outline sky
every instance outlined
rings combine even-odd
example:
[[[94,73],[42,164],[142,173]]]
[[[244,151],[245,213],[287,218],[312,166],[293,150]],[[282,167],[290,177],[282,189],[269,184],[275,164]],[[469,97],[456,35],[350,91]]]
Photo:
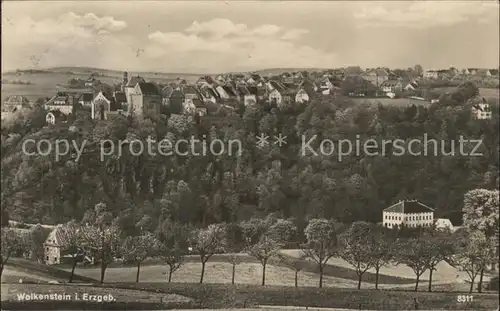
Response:
[[[273,68],[334,68],[358,65],[364,68],[382,67],[407,68],[419,64],[428,69],[455,67],[460,68],[499,68],[499,9],[497,1],[355,1],[349,2],[303,1],[228,1],[2,1],[2,71],[20,69],[65,66],[91,67],[118,70],[187,73],[209,73],[235,71],[249,71]]]

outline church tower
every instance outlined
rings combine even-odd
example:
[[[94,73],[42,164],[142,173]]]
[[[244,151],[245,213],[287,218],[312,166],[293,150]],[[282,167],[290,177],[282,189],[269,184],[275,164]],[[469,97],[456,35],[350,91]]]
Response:
[[[123,93],[124,90],[126,85],[127,85],[128,81],[128,72],[125,71],[123,75],[123,80],[121,89]]]

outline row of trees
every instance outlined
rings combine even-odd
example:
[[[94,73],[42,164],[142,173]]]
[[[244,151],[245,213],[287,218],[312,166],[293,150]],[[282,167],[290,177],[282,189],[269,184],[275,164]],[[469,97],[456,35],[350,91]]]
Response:
[[[429,271],[428,291],[432,289],[432,275],[440,261],[446,261],[469,275],[471,282],[471,293],[477,276],[480,275],[479,286],[480,292],[484,272],[488,264],[497,261],[497,250],[494,237],[496,233],[492,230],[489,236],[471,226],[453,233],[433,228],[418,228],[406,233],[400,230],[392,230],[368,222],[356,222],[349,226],[326,219],[311,219],[304,231],[304,243],[300,244],[301,258],[297,259],[282,255],[280,250],[301,240],[294,221],[270,216],[264,219],[253,218],[239,223],[212,224],[205,228],[192,228],[176,223],[164,224],[163,228],[154,232],[139,231],[137,235],[125,237],[104,203],[96,204],[91,225],[71,222],[60,228],[59,236],[66,252],[72,255],[73,263],[70,281],[72,281],[77,262],[85,255],[92,257],[100,263],[101,271],[100,283],[104,282],[107,266],[118,257],[137,266],[136,282],[139,282],[141,264],[148,258],[161,258],[169,268],[168,281],[171,281],[173,273],[181,267],[186,255],[191,254],[199,256],[201,267],[200,283],[203,283],[206,263],[216,254],[227,253],[232,266],[232,284],[235,280],[236,267],[242,260],[241,251],[255,258],[262,264],[262,285],[265,285],[266,267],[271,262],[285,265],[295,271],[295,285],[298,286],[298,273],[304,267],[300,259],[309,259],[316,264],[319,275],[319,288],[323,285],[324,268],[332,257],[339,257],[351,264],[358,277],[358,289],[361,288],[363,275],[371,269],[375,271],[375,286],[378,290],[380,269],[390,264],[404,264],[414,271],[416,278],[415,291],[417,291],[421,275]],[[2,233],[2,268],[12,254],[19,252],[23,243],[14,233],[13,229],[3,228]],[[476,204],[485,190],[474,190],[468,195],[465,209],[470,208],[470,204]],[[498,207],[497,193],[491,192],[489,204],[494,208],[494,203]],[[498,223],[498,216],[490,216],[487,205],[482,204],[492,224]]]

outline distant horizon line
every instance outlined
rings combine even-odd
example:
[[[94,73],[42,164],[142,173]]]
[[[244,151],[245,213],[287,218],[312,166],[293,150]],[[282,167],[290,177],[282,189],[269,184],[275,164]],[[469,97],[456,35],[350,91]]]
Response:
[[[221,72],[177,72],[155,71],[139,71],[124,69],[114,69],[93,67],[81,66],[61,66],[38,68],[19,68],[3,71],[0,73],[5,74],[28,71],[49,71],[66,69],[71,70],[71,69],[90,70],[97,70],[113,72],[122,72],[145,73],[176,75],[191,75],[195,76],[208,75],[225,74],[240,73],[274,71],[282,71],[291,70],[295,71],[326,70],[332,70],[353,67],[358,67],[361,69],[374,69],[378,68],[399,69],[404,70],[415,66],[403,68],[394,68],[386,66],[370,67],[363,67],[359,65],[346,65],[346,66],[330,68],[330,67],[319,68],[311,67],[278,67],[272,68],[236,70]],[[427,69],[429,70],[438,70],[454,68],[461,69],[466,69],[470,68],[479,69],[500,69],[500,66],[496,67],[460,67],[451,66],[442,68],[434,67]]]

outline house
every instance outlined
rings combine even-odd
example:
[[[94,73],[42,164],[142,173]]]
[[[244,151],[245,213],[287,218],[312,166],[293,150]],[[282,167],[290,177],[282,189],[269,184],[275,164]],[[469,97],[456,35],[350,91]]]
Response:
[[[76,257],[77,260],[92,263],[94,262],[94,258],[91,258],[81,253],[70,254],[64,245],[63,236],[63,225],[56,225],[52,230],[47,237],[43,245],[44,251],[44,258],[45,264],[49,265],[53,265],[57,264],[66,263]]]
[[[61,264],[62,246],[62,224],[54,228],[49,234],[46,239],[43,246],[44,248],[45,259],[45,263],[48,265]]]
[[[403,89],[407,91],[412,91],[418,89],[419,86],[418,81],[414,80],[411,82],[407,83],[405,87]]]
[[[236,89],[240,98],[240,102],[241,102],[246,106],[251,105],[255,105],[257,102],[257,96],[250,91],[248,87],[242,85],[238,85]]]
[[[45,103],[44,106],[45,110],[49,111],[58,110],[62,112],[63,114],[68,115],[72,113],[73,111],[74,101],[74,97],[65,93],[58,93],[58,94]]]
[[[438,79],[438,71],[436,70],[426,70],[423,75],[424,78],[427,79]]]
[[[476,72],[476,76],[484,77],[488,77],[492,76],[492,75],[489,69],[478,69]]]
[[[196,83],[198,85],[212,85],[214,82],[212,78],[213,77],[207,76],[203,76],[199,78]]]
[[[492,112],[490,107],[486,100],[483,98],[482,102],[477,104],[472,105],[472,118],[476,120],[487,120],[492,118]]]
[[[124,92],[126,96],[129,106],[131,102],[131,98],[132,94],[136,94],[136,85],[139,83],[145,83],[146,81],[141,77],[139,75],[128,78],[128,74],[126,71],[124,74],[122,86],[122,92]]]
[[[15,112],[20,110],[24,108],[28,108],[31,107],[30,102],[25,96],[19,95],[12,95],[7,98],[3,103],[3,105],[2,110],[6,112]]]
[[[68,121],[68,116],[62,113],[61,111],[57,110],[52,110],[54,111],[49,111],[46,115],[46,123],[50,125],[54,125],[58,124],[65,123]]]
[[[454,227],[450,220],[449,219],[441,218],[437,218],[436,220],[435,218],[434,226],[439,230],[447,230],[454,231]]]
[[[415,228],[416,227],[424,227],[433,225],[434,221],[434,210],[426,205],[415,200],[404,200],[392,205],[383,210],[383,223],[384,227],[391,228],[401,227],[403,226]]]
[[[149,82],[140,82],[136,84],[133,92],[130,93],[130,99],[128,102],[128,114],[132,116],[141,117],[147,113],[159,113],[162,102],[162,98],[161,93],[157,86],[153,83]]]
[[[177,88],[173,89],[167,96],[166,104],[171,114],[182,114],[203,116],[207,114],[207,109],[205,104],[204,104],[202,96],[194,86],[184,86],[186,87]]]
[[[471,75],[476,75],[478,68],[467,68],[467,72]]]
[[[111,109],[113,98],[107,94],[101,91],[96,95],[92,101],[91,106],[91,117],[92,119],[101,120],[107,120],[107,116]]]
[[[310,101],[310,100],[316,96],[318,89],[318,87],[312,81],[306,80],[300,84],[297,92],[295,96],[295,102],[298,103],[302,103]]]
[[[323,95],[330,95],[332,90],[334,86],[329,77],[324,77],[318,80],[319,90]]]
[[[267,82],[268,92],[268,98],[269,102],[274,103],[276,103],[280,108],[284,103],[291,102],[295,96],[294,92],[293,90],[288,88],[281,83],[281,82],[273,80],[271,80]]]
[[[84,86],[87,87],[93,87],[98,85],[102,83],[98,80],[94,78],[96,77],[91,76],[90,78],[85,81]]]
[[[344,78],[349,78],[356,77],[362,75],[363,71],[359,66],[348,66],[342,70],[342,73]]]
[[[203,84],[198,86],[198,92],[199,92],[201,96],[203,101],[206,102],[216,103],[220,101],[220,97],[216,90],[214,86],[210,84]]]
[[[219,83],[224,83],[226,82],[226,78],[222,75],[218,74],[220,75],[218,75],[215,77],[215,81],[217,81]]]
[[[303,73],[299,71],[300,72],[296,72],[293,74],[293,78],[296,83],[298,82],[298,83],[302,82],[302,81],[305,77]]]
[[[94,97],[92,93],[82,93],[78,99],[78,102],[80,105],[90,107],[92,103],[93,97]]]
[[[442,69],[437,71],[438,79],[449,79],[453,77],[453,74],[449,72],[451,71],[447,69]]]
[[[287,84],[292,84],[294,83],[294,79],[293,75],[287,72],[286,72],[281,75],[281,79],[282,83]]]
[[[384,82],[388,80],[389,80],[389,72],[386,70],[382,68],[377,68],[379,69],[374,69],[368,70],[361,74],[361,77],[367,81],[378,87]]]
[[[395,80],[388,80],[383,82],[380,86],[383,92],[388,93],[392,93],[401,92],[409,85],[409,81]]]
[[[125,93],[120,91],[115,91],[113,94],[112,98],[110,100],[109,111],[107,111],[106,120],[110,120],[119,116],[128,116],[128,105]]]

